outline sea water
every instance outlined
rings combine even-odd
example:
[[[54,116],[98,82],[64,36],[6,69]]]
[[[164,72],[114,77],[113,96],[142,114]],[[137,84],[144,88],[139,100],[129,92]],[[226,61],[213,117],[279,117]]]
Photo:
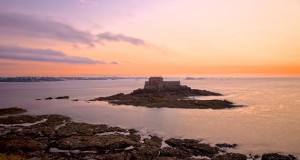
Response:
[[[204,89],[221,93],[225,96],[217,97],[192,97],[198,99],[226,99],[240,105],[245,106],[240,108],[217,110],[207,109],[182,109],[160,108],[152,108],[117,105],[112,105],[105,102],[92,102],[88,103],[87,100],[102,96],[107,96],[121,92],[128,93],[135,89],[143,87],[145,80],[124,79],[120,80],[87,80],[48,82],[0,82],[0,108],[11,107],[18,107],[25,108],[29,111],[28,114],[59,114],[70,116],[74,121],[98,124],[105,124],[129,128],[135,128],[146,134],[155,134],[165,139],[170,137],[181,138],[189,138],[200,139],[204,142],[213,144],[218,143],[236,143],[240,146],[234,152],[258,154],[270,152],[280,152],[292,154],[300,157],[300,78],[208,78],[196,80],[186,80],[180,79],[182,84],[190,86],[191,88]],[[62,96],[70,96],[70,100],[34,100],[40,98],[51,97],[55,97]],[[75,99],[79,99],[79,101],[71,101]]]

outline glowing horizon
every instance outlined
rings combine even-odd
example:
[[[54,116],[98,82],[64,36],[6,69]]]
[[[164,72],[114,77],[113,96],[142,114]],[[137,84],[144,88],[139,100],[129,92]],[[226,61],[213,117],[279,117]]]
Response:
[[[152,75],[173,76],[189,75],[236,76],[300,76],[300,1],[296,0],[284,1],[278,0],[254,1],[238,1],[234,0],[224,1],[215,0],[207,1],[192,0],[185,2],[177,0],[170,0],[161,2],[151,1],[125,0],[121,1],[95,0],[42,1],[36,0],[23,1],[11,0],[2,0],[0,4],[0,76],[70,76],[91,75],[126,76],[148,76]]]

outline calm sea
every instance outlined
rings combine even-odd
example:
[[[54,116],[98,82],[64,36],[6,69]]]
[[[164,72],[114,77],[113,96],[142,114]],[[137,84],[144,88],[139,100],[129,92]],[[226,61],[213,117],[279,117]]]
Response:
[[[20,83],[0,83],[0,108],[11,107],[16,106],[28,109],[29,114],[61,114],[69,116],[75,121],[97,124],[99,123],[129,128],[135,128],[146,134],[155,134],[164,138],[172,137],[181,138],[190,138],[203,139],[203,141],[211,144],[218,143],[238,143],[237,152],[248,153],[283,152],[300,156],[300,78],[210,78],[198,80],[181,80],[181,83],[194,88],[210,90],[224,94],[220,99],[226,99],[246,106],[241,108],[218,110],[204,109],[206,110],[189,109],[147,108],[143,107],[123,106],[113,106],[105,102],[94,102],[88,103],[84,101],[101,96],[106,96],[122,92],[129,93],[134,89],[143,87],[144,80],[112,80],[72,81]],[[49,97],[65,96],[69,96],[73,99],[80,99],[76,102],[69,100],[54,100],[48,101],[44,100],[38,101],[34,99]],[[212,99],[216,97],[195,97],[201,99]]]

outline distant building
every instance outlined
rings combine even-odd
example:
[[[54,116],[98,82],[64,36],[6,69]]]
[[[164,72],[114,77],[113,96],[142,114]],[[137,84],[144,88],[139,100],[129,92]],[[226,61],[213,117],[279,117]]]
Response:
[[[163,81],[163,78],[161,77],[150,77],[148,81],[145,82],[144,90],[145,89],[157,90],[161,91],[159,90],[170,89],[179,88],[181,87],[180,82],[181,81]]]

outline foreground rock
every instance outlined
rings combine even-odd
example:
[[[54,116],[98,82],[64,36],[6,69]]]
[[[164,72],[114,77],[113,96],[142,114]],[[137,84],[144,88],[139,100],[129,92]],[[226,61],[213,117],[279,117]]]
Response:
[[[198,100],[188,98],[194,96],[221,96],[221,94],[209,91],[204,90],[192,89],[190,87],[181,85],[179,81],[165,81],[160,77],[151,77],[149,81],[145,83],[145,87],[142,89],[138,89],[129,94],[120,93],[118,94],[106,97],[101,97],[90,100],[93,101],[106,101],[113,104],[122,105],[127,105],[140,106],[162,108],[160,107],[175,108],[185,108],[206,109],[221,109],[237,107],[241,107],[240,105],[236,105],[229,101],[225,100]]]
[[[17,158],[18,159],[80,159],[121,160],[151,160],[196,159],[205,159],[209,158],[213,160],[246,160],[248,156],[237,153],[228,153],[222,148],[231,147],[236,147],[236,144],[221,144],[214,146],[208,144],[202,143],[198,140],[190,139],[179,139],[171,138],[164,141],[169,147],[162,147],[163,140],[156,136],[145,136],[148,138],[142,138],[138,131],[129,128],[129,130],[117,127],[111,127],[103,124],[97,125],[82,123],[72,122],[69,117],[58,115],[40,115],[36,116],[28,115],[19,115],[17,116],[0,117],[0,158],[5,159]],[[286,156],[275,153],[270,154],[264,154],[262,157],[263,160],[275,159],[276,160],[292,160],[296,159],[293,155]]]
[[[220,150],[216,147],[213,147],[207,144],[201,143],[200,142],[200,141],[192,139],[176,139],[172,138],[165,141],[165,143],[166,143],[170,146],[181,150],[191,155],[198,156],[213,157],[217,154],[218,154]]]
[[[235,148],[239,145],[236,144],[232,144],[223,143],[219,144],[216,144],[217,147],[224,148]]]
[[[227,153],[223,155],[219,155],[217,156],[212,158],[212,160],[247,160],[247,156],[242,154],[236,153]]]
[[[270,153],[266,154],[263,154],[261,159],[264,160],[296,160],[297,158],[295,156],[291,155],[283,155],[276,153]]]

